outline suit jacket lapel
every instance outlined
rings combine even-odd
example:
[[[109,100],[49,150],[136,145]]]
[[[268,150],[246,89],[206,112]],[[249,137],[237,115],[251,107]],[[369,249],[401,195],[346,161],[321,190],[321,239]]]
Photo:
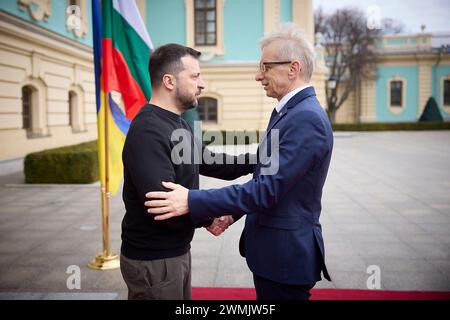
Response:
[[[316,96],[315,91],[313,87],[308,87],[298,93],[292,97],[280,111],[273,121],[270,121],[263,140],[266,138],[270,131],[280,119],[286,115],[289,111],[289,110],[297,105],[302,101],[307,98],[311,96]]]
[[[301,91],[291,98],[275,117],[276,118],[269,121],[268,127],[262,139],[259,144],[257,151],[259,155],[260,149],[267,140],[269,133],[274,126],[288,113],[290,109],[298,105],[302,101],[307,98],[311,96],[315,96],[315,91],[313,87],[308,87]]]

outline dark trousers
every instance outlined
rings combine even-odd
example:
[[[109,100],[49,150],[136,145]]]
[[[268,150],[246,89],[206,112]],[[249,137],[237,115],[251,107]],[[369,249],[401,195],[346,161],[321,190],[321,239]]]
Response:
[[[122,255],[120,258],[120,267],[123,278],[128,288],[128,300],[191,300],[191,259],[190,250],[188,252],[180,256],[155,260],[142,261],[130,259]]]
[[[314,287],[315,283],[308,285],[294,285],[284,284],[272,281],[258,276],[253,273],[254,282],[257,296],[257,300],[309,300],[310,296],[310,290]]]

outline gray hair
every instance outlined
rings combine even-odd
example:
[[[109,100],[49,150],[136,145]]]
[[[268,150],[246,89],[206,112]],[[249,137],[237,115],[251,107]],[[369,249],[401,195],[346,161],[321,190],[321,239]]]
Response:
[[[281,41],[281,45],[278,52],[279,59],[294,60],[299,60],[302,67],[302,75],[305,81],[309,82],[312,76],[314,70],[315,54],[314,47],[307,39],[302,29],[298,27],[295,23],[289,22],[282,25],[280,31],[276,31],[262,38],[260,42],[260,47],[262,49],[273,42],[277,41]]]

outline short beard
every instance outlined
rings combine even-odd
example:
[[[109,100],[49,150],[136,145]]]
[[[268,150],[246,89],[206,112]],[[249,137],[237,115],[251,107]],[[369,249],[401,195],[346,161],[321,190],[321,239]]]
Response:
[[[198,107],[198,101],[196,98],[188,97],[181,92],[177,86],[175,94],[176,99],[181,107],[185,110],[187,110]]]

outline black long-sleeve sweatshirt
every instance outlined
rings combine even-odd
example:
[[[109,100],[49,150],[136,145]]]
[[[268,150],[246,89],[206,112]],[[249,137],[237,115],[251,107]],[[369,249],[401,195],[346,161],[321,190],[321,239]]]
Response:
[[[193,237],[195,227],[188,214],[163,221],[154,221],[154,215],[148,213],[144,203],[146,201],[145,194],[150,191],[166,191],[162,186],[161,181],[173,182],[181,185],[189,189],[199,189],[199,174],[230,180],[252,172],[254,165],[249,164],[249,154],[236,157],[222,155],[224,163],[234,163],[221,165],[217,164],[208,165],[195,163],[194,150],[198,152],[196,160],[206,150],[201,146],[193,147],[194,139],[189,126],[179,115],[154,105],[147,104],[141,109],[132,122],[127,135],[123,150],[124,177],[123,196],[126,212],[122,222],[122,242],[121,253],[128,258],[139,260],[152,260],[178,256],[187,252],[190,248],[190,243]],[[243,156],[246,160],[244,165],[236,165],[238,158]],[[183,143],[183,147],[192,146],[191,150],[184,148],[181,153],[179,143]],[[185,161],[190,157],[190,161]],[[229,157],[233,158],[231,162]]]

